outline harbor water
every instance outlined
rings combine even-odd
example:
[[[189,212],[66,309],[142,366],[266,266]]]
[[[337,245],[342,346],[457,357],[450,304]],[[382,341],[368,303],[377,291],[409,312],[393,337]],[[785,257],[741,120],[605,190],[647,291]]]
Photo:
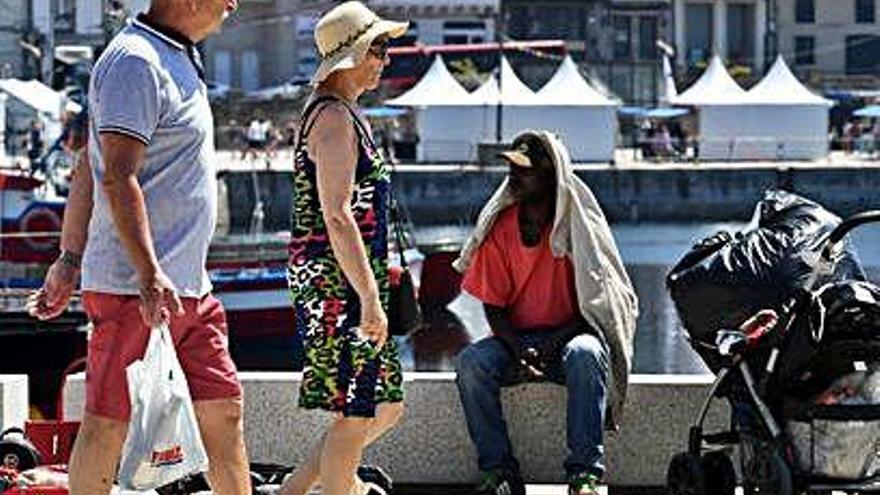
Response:
[[[681,328],[672,302],[665,288],[665,278],[668,271],[695,242],[724,229],[732,233],[748,227],[744,222],[718,222],[714,223],[680,224],[616,224],[612,228],[620,252],[638,295],[640,312],[635,341],[633,373],[665,373],[682,374],[708,372],[701,360],[691,349]],[[877,283],[880,278],[880,224],[864,226],[854,231],[851,236],[854,247],[871,280]],[[467,329],[466,340],[476,340],[490,333],[480,302],[463,293],[449,307]],[[416,239],[422,243],[436,243],[445,239],[462,240],[469,231],[469,227],[447,225],[416,230]],[[410,353],[404,357],[409,360],[409,366],[421,369],[451,369],[451,356],[414,356]],[[432,347],[443,348],[438,342]]]

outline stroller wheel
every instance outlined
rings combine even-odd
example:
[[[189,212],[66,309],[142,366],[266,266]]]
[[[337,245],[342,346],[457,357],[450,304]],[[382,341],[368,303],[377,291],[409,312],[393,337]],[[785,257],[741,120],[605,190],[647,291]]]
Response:
[[[713,495],[734,495],[736,488],[737,481],[733,463],[728,455],[723,452],[717,451],[706,453],[701,460],[701,464],[704,475],[706,493]]]
[[[743,476],[744,480],[744,495],[770,494],[777,495],[793,495],[791,470],[779,453],[770,448],[760,448],[755,452],[754,457],[745,463]]]
[[[706,480],[700,460],[699,456],[683,452],[675,455],[672,459],[669,466],[667,474],[667,491],[668,495],[706,495]]]

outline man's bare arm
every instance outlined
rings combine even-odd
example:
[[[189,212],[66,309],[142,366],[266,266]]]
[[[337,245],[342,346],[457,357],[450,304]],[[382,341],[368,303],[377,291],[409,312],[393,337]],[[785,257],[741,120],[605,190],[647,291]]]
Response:
[[[142,312],[145,322],[152,327],[169,319],[166,309],[178,314],[182,314],[182,306],[172,283],[162,271],[155,253],[144,196],[136,175],[143,163],[146,147],[144,143],[135,138],[115,133],[102,133],[101,138],[105,171],[102,181],[103,190],[108,200],[112,217],[122,244],[126,250],[139,278],[142,303]]]
[[[61,256],[49,267],[42,287],[29,296],[27,304],[29,314],[41,320],[47,320],[57,317],[66,309],[77,286],[83,253],[86,245],[93,203],[93,180],[87,156],[84,152],[80,160],[75,166],[63,220],[61,236]]]
[[[76,256],[81,258],[86,246],[88,234],[88,226],[92,215],[94,181],[92,175],[87,151],[83,150],[77,163],[72,173],[72,179],[64,213],[61,238],[61,248],[63,256]]]

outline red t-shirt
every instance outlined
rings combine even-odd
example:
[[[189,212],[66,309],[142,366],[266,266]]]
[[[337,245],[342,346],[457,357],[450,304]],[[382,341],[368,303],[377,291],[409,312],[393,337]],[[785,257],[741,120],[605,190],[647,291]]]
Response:
[[[526,247],[521,240],[518,221],[518,207],[514,205],[502,211],[489,234],[477,251],[463,281],[463,289],[484,303],[510,309],[511,322],[516,328],[558,327],[570,323],[577,313],[576,294],[573,267],[568,257],[555,258],[552,254],[549,241],[551,228],[547,227],[542,234],[540,243],[534,247]]]

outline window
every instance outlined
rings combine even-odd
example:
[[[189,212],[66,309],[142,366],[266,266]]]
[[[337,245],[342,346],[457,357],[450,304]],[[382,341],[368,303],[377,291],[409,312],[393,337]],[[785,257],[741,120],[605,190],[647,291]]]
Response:
[[[855,0],[855,14],[857,23],[875,23],[875,0]]]
[[[467,44],[469,41],[469,37],[466,35],[444,35],[443,40],[443,44]]]
[[[443,44],[461,44],[474,43],[476,39],[484,39],[487,34],[487,30],[484,21],[480,20],[457,20],[453,21],[447,21],[443,23]]]
[[[632,53],[632,38],[630,17],[621,16],[614,16],[612,21],[614,34],[613,45],[613,55],[615,59],[627,59],[631,57]]]
[[[556,6],[552,7],[518,6],[511,8],[507,21],[506,31],[513,39],[550,39],[583,40],[586,36],[586,11],[584,6]]]
[[[214,53],[213,75],[213,79],[217,82],[227,85],[227,86],[232,84],[232,61],[230,51],[219,50]]]
[[[261,88],[260,71],[260,60],[258,52],[254,50],[247,50],[242,53],[240,78],[241,84],[241,88],[246,91],[253,91]]]
[[[103,2],[98,2],[91,0],[77,0],[74,8],[75,16],[75,33],[83,35],[98,34],[102,33],[103,12],[102,5]]]
[[[53,26],[55,30],[67,33],[74,31],[76,14],[75,2],[72,0],[57,0],[55,3],[55,8],[53,20]]]
[[[75,0],[56,0],[56,13],[61,14],[73,13],[75,10]]]
[[[734,63],[752,66],[754,57],[754,47],[756,19],[754,5],[748,4],[728,4],[727,9],[727,34],[728,56]]]
[[[528,10],[526,7],[518,6],[512,6],[506,16],[507,22],[505,27],[508,35],[515,39],[527,39],[529,36],[529,19]]]
[[[812,36],[796,36],[794,40],[795,42],[795,65],[815,65],[815,38]]]
[[[713,42],[713,4],[687,4],[685,13],[686,45],[686,52],[685,52],[687,63],[692,65],[700,61],[707,60],[711,54],[711,50]]]
[[[639,18],[639,58],[645,60],[652,60],[657,58],[657,49],[656,45],[658,25],[658,21],[657,17],[651,16],[643,16]]]
[[[863,74],[880,75],[880,36],[868,35],[854,35],[846,37],[846,70],[847,74]]]
[[[798,23],[815,23],[815,0],[796,0],[795,9],[795,21]]]

